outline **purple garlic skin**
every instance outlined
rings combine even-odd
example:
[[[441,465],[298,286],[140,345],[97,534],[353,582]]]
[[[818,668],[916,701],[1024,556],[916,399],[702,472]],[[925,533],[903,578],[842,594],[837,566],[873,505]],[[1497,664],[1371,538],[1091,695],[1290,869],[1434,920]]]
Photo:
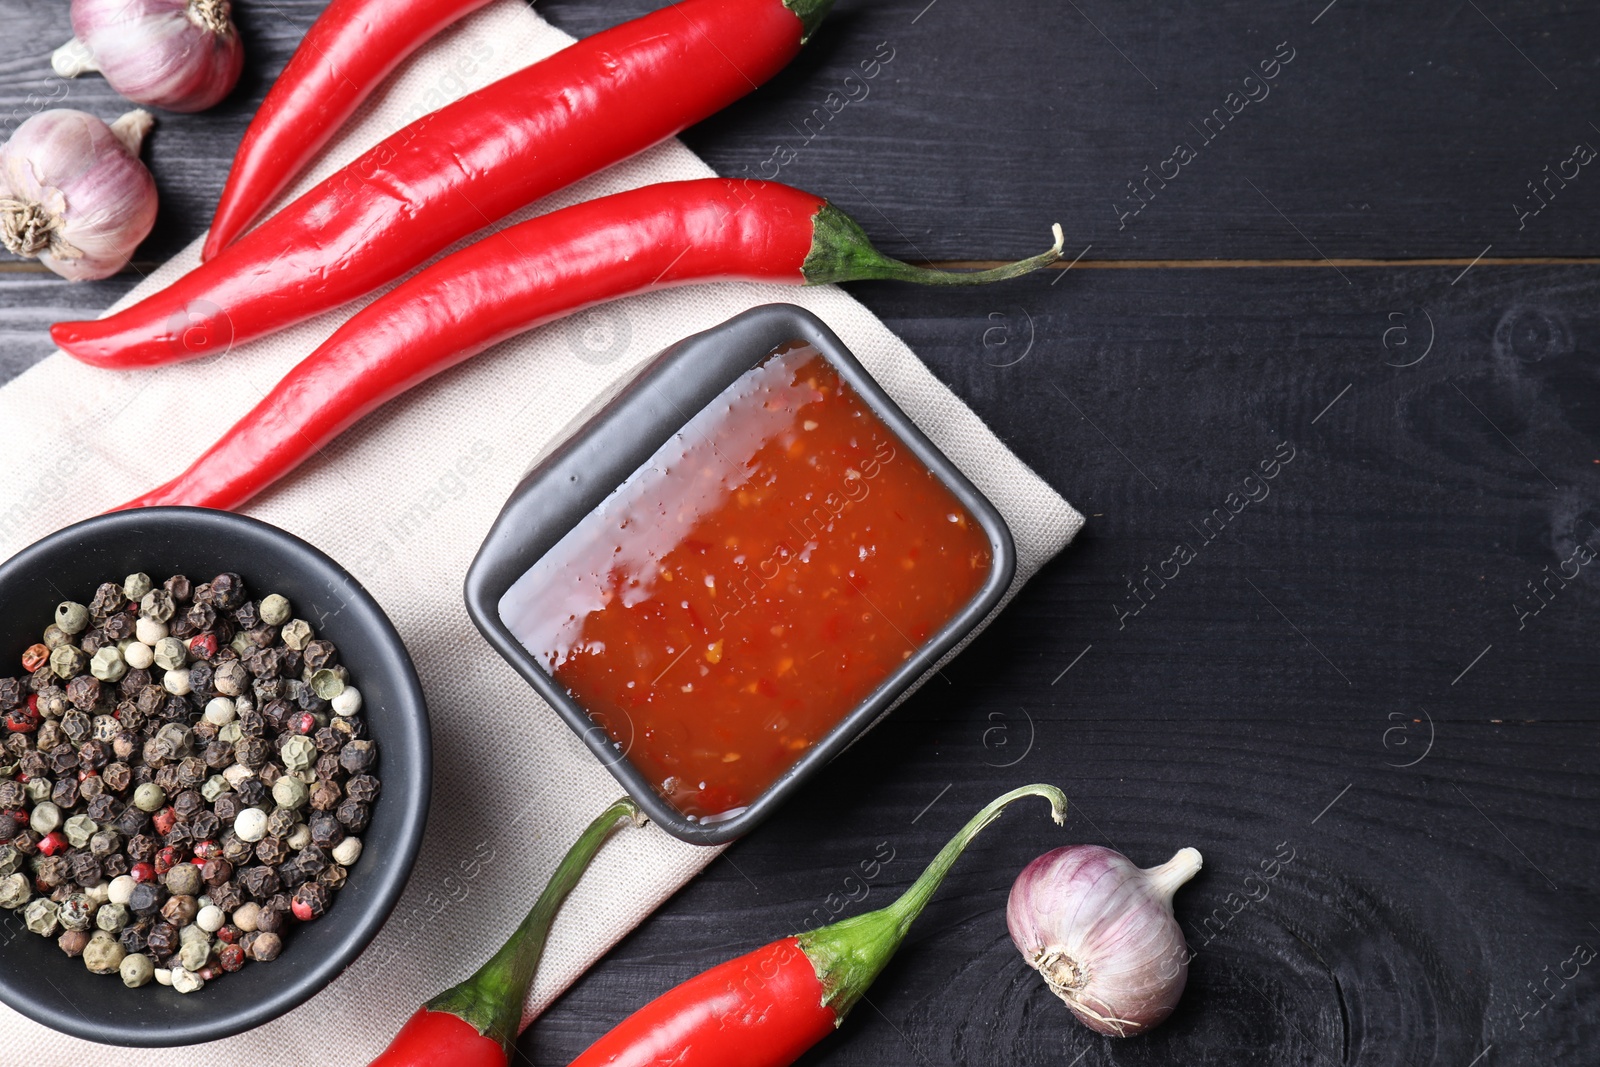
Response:
[[[50,270],[70,280],[91,280],[110,276],[125,266],[154,224],[157,209],[155,181],[138,157],[139,146],[152,121],[148,112],[132,111],[109,126],[94,115],[71,109],[52,109],[27,118],[0,149],[0,246],[15,254],[38,259]]]
[[[1079,1020],[1096,1032],[1110,1036],[1133,1036],[1156,1026],[1171,1014],[1185,988],[1190,953],[1171,907],[1174,891],[1201,869],[1201,855],[1193,848],[1182,849],[1164,865],[1143,870],[1114,850],[1092,844],[1058,848],[1032,861],[1015,880],[1007,904],[1007,925],[1014,944]]]
[[[218,103],[233,89],[243,68],[243,45],[231,18],[230,0],[72,0],[71,21],[75,38],[52,56],[53,69],[64,78],[98,70],[115,91],[136,103],[184,113],[201,111]]]

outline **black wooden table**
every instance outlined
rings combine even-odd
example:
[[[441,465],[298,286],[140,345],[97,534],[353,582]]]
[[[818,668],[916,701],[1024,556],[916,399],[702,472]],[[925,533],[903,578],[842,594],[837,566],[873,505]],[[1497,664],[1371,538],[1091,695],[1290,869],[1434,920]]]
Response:
[[[1187,996],[1169,1024],[1138,1040],[1101,1040],[1072,1022],[1010,945],[1001,918],[1009,883],[1024,859],[1064,839],[1042,819],[1015,818],[978,842],[864,1005],[808,1062],[836,1064],[1435,1064],[1461,1067],[1594,1062],[1600,1035],[1596,967],[1576,965],[1600,945],[1600,779],[1595,774],[1596,568],[1548,583],[1581,546],[1600,549],[1600,257],[1600,173],[1562,163],[1600,140],[1600,7],[1535,1],[1114,4],[1101,0],[844,0],[799,61],[768,86],[686,137],[724,175],[756,174],[781,143],[798,150],[781,177],[839,202],[891,253],[926,261],[987,261],[1033,252],[1052,220],[1065,224],[1074,267],[988,290],[933,293],[873,284],[855,289],[1012,447],[1091,518],[1084,533],[957,662],[768,824],[728,852],[585,977],[523,1040],[533,1063],[563,1064],[627,1008],[716,961],[859,902],[858,865],[886,845],[896,857],[865,891],[873,905],[888,900],[978,804],[1024,779],[1062,782],[1073,802],[1067,839],[1109,843],[1146,865],[1197,845],[1207,866],[1178,902],[1195,957]],[[156,263],[202,231],[249,113],[320,6],[318,0],[239,2],[253,57],[240,94],[213,114],[164,121],[147,150],[163,193],[163,219],[138,258]],[[135,279],[71,286],[12,262],[0,265],[0,375],[46,355],[48,322],[99,311]],[[66,33],[65,5],[36,5],[0,46],[0,112],[6,128],[54,100],[40,55]],[[646,10],[649,0],[550,0],[542,14],[579,36]],[[827,95],[871,57],[891,56],[865,96],[829,113]],[[118,105],[102,81],[82,80],[66,102],[111,115]],[[1293,855],[1263,895],[1242,880],[1272,855]],[[1288,457],[1274,480],[1246,482],[1262,460]]]

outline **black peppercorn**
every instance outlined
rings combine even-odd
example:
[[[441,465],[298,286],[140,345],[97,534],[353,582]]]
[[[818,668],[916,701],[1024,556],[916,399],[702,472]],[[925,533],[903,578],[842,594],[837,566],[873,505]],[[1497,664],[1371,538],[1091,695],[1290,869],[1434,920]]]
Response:
[[[148,862],[152,860],[161,846],[156,837],[147,833],[137,833],[128,839],[126,852],[136,862]]]
[[[206,603],[202,603],[197,600],[190,607],[185,616],[187,620],[194,628],[195,632],[204,632],[212,629],[216,622],[216,611],[212,606]]]
[[[60,722],[61,729],[68,741],[77,744],[88,739],[92,733],[92,721],[81,707],[76,706],[63,713]],[[91,678],[94,682],[97,687],[99,682]],[[73,699],[72,704],[77,705],[77,701]],[[73,679],[75,683],[82,679]],[[69,687],[69,701],[71,699]]]
[[[317,730],[313,736],[313,740],[319,752],[325,756],[329,754],[336,754],[343,746],[347,738],[339,731],[328,725]],[[321,766],[319,757],[319,771]]]
[[[324,812],[315,812],[310,816],[309,824],[312,840],[314,844],[323,848],[332,848],[341,842],[347,834],[342,823],[347,808],[357,804],[352,801],[346,801],[339,806],[337,816]]]
[[[258,776],[253,776],[241,780],[235,789],[240,802],[246,807],[265,807],[270,799],[270,786]]]
[[[335,782],[325,779],[321,779],[313,786],[310,795],[310,805],[313,810],[321,812],[333,811],[341,803],[342,793],[340,788]]]
[[[235,761],[234,746],[224,741],[214,740],[206,745],[203,755],[203,761],[208,768],[214,770],[221,770]]]
[[[125,854],[118,852],[114,852],[101,858],[101,866],[104,878],[108,880],[130,872],[130,864]]]
[[[103,880],[103,873],[98,857],[85,850],[72,850],[69,854],[69,863],[74,881],[86,889],[92,888]]]
[[[202,706],[211,698],[217,695],[214,685],[215,668],[207,661],[199,661],[191,664],[189,668],[189,677],[191,689],[190,700]]]
[[[0,843],[8,843],[10,839],[14,837],[24,824],[12,812],[0,812]]]
[[[80,744],[77,749],[78,767],[97,769],[104,767],[109,761],[111,753],[110,745],[105,740],[97,739],[91,739]]]
[[[174,575],[165,581],[162,588],[173,600],[179,602],[186,602],[191,599],[193,591],[192,582],[184,575]]]
[[[19,771],[30,779],[48,777],[49,769],[44,754],[37,751],[30,751],[23,754],[19,759]]]
[[[322,847],[312,844],[301,849],[295,856],[295,862],[315,877],[327,868],[329,864],[328,854]]]
[[[103,630],[98,627],[87,630],[79,635],[78,646],[85,654],[91,657],[103,647],[110,643]]]
[[[278,872],[283,885],[291,890],[312,879],[314,875],[305,869],[297,860],[292,859],[278,866]]]
[[[20,706],[27,698],[27,691],[22,681],[16,678],[0,678],[0,710],[7,710]]]
[[[100,777],[104,786],[113,792],[120,793],[127,790],[132,780],[131,772],[127,764],[120,761],[108,763],[102,771]]]
[[[192,817],[189,824],[194,841],[214,840],[221,830],[221,821],[215,813],[209,810],[202,810]]]
[[[86,814],[97,823],[103,824],[108,823],[113,819],[122,806],[120,799],[109,793],[102,793],[101,795],[91,798],[86,805]]]
[[[95,799],[108,794],[109,790],[99,774],[91,774],[83,779],[80,783],[79,793],[81,798],[87,803]],[[91,813],[91,818],[95,817]]]
[[[293,810],[281,807],[277,807],[269,814],[267,822],[267,834],[272,837],[286,837],[293,831],[299,820],[297,814]]]
[[[149,823],[151,815],[131,804],[127,804],[114,817],[109,820],[109,826],[118,832],[125,838],[131,838],[140,833]]]
[[[281,882],[278,871],[272,866],[260,865],[247,868],[240,874],[239,881],[241,888],[252,897],[261,901],[269,899],[280,890]]]
[[[270,745],[265,739],[255,736],[245,736],[240,739],[234,747],[234,754],[239,763],[252,770],[259,768],[267,759],[271,751]]]
[[[182,760],[178,766],[178,780],[181,789],[197,789],[207,778],[207,768],[204,760],[197,756],[190,756]]]
[[[250,861],[255,853],[253,843],[242,840],[233,830],[229,829],[223,833],[220,843],[223,857],[237,866]]]
[[[115,613],[107,617],[101,628],[110,642],[114,644],[134,636],[135,628],[135,617],[130,613],[124,611]]]
[[[193,921],[198,911],[198,903],[195,896],[187,894],[173,894],[162,907],[161,914],[165,920],[180,929]]]
[[[225,572],[213,578],[210,583],[210,602],[220,611],[232,612],[241,608],[247,602],[247,591],[244,581],[237,573]]]
[[[221,822],[230,826],[243,808],[247,806],[241,800],[237,793],[229,791],[221,794],[213,803],[213,811]]]
[[[364,774],[372,769],[378,761],[378,743],[374,741],[352,741],[339,750],[339,765],[352,774]]]
[[[68,682],[66,689],[67,699],[74,707],[83,712],[91,711],[99,704],[101,693],[101,682],[91,675],[79,675]]]
[[[178,929],[166,921],[153,924],[146,936],[148,952],[159,959],[167,957],[177,950],[179,942]]]
[[[0,809],[12,810],[22,808],[26,800],[26,792],[23,783],[10,779],[0,780]]]
[[[52,801],[59,807],[63,809],[70,809],[78,802],[79,784],[76,778],[68,776],[57,780],[52,788],[50,796]]]
[[[275,866],[283,863],[289,851],[288,845],[282,837],[273,837],[269,836],[256,843],[254,847],[255,857],[260,863]]]
[[[30,861],[37,884],[47,889],[52,889],[65,883],[71,875],[67,857],[60,855],[54,856],[39,856]]]
[[[136,706],[142,715],[151,719],[159,717],[167,699],[168,695],[163,687],[156,685],[148,685],[139,691],[135,699]]]
[[[90,852],[103,860],[107,856],[117,852],[122,847],[122,838],[116,831],[107,829],[98,831],[91,836],[89,846]]]
[[[164,902],[166,893],[163,888],[152,882],[141,882],[134,887],[129,896],[128,905],[131,910],[142,915],[152,914],[158,910]]]
[[[120,584],[107,582],[98,586],[94,595],[88,606],[89,614],[96,619],[103,619],[112,614],[123,610],[129,601]]]
[[[187,788],[177,794],[172,802],[172,806],[179,819],[187,821],[206,807],[204,799],[195,788]]]
[[[337,890],[343,887],[348,877],[348,868],[338,864],[331,864],[317,876],[317,881],[333,890]]]
[[[79,766],[78,753],[75,747],[69,742],[64,742],[50,750],[47,756],[47,764],[51,773],[55,775],[67,774],[76,770]]]
[[[232,863],[219,856],[212,856],[204,861],[202,868],[202,878],[208,886],[216,886],[228,881],[233,877],[234,868]]]
[[[352,777],[346,784],[346,794],[351,799],[363,803],[371,803],[377,797],[381,787],[378,779],[370,775],[362,774]]]
[[[316,639],[307,643],[301,653],[304,667],[314,672],[330,667],[337,661],[337,650],[332,642],[320,639]]]
[[[177,764],[166,763],[155,771],[153,780],[166,794],[171,795],[181,790],[182,786],[179,779],[179,768]]]
[[[169,624],[169,636],[185,642],[200,632],[202,628],[194,623],[187,613],[175,615]]]

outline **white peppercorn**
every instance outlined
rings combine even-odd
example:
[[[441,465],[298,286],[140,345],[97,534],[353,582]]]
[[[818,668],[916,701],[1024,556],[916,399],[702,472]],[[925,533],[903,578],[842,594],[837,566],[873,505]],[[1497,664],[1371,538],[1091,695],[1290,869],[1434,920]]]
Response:
[[[190,970],[177,968],[171,972],[170,986],[179,993],[188,993],[197,992],[205,986],[205,980]]]
[[[185,668],[167,669],[162,680],[162,684],[166,691],[176,696],[187,696],[191,691],[191,672]]]
[[[130,988],[138,988],[150,982],[154,976],[155,970],[151,957],[142,953],[133,953],[125,956],[119,967],[119,973],[124,985]]]
[[[169,987],[173,985],[172,972],[170,968],[153,968],[152,974],[156,982],[161,985]]]
[[[294,850],[300,850],[313,843],[310,827],[304,822],[297,824],[285,840],[288,847]]]
[[[153,650],[151,646],[139,640],[135,640],[128,644],[122,649],[124,659],[128,666],[134,669],[147,670],[153,665],[154,659]]]
[[[98,649],[90,659],[89,670],[93,677],[102,681],[111,682],[119,681],[127,673],[128,665],[121,653],[115,645],[107,645]]]
[[[233,789],[237,789],[242,782],[254,776],[250,769],[237,762],[225,768],[222,772],[223,777]]]
[[[194,924],[207,933],[214,933],[224,925],[226,917],[222,909],[213,904],[209,903],[199,909]]]
[[[55,625],[66,634],[75,635],[85,630],[89,624],[90,618],[87,607],[79,602],[64,601],[57,605],[55,613]]]
[[[134,887],[139,883],[130,875],[125,874],[114,877],[108,886],[108,902],[115,905],[126,905],[130,900]]]
[[[135,636],[142,644],[153,647],[169,635],[169,628],[166,623],[141,615],[135,621]]]
[[[341,717],[347,717],[355,715],[362,709],[362,697],[360,692],[356,687],[347,685],[331,701],[332,710]]]
[[[254,843],[266,836],[268,816],[262,809],[253,807],[242,809],[235,820],[234,831],[241,840]]]
[[[362,841],[356,837],[347,837],[332,849],[331,856],[335,863],[347,867],[351,866],[359,859],[362,849]]]
[[[203,715],[204,720],[220,727],[234,721],[236,715],[236,706],[234,701],[227,696],[217,696],[207,702]]]
[[[261,913],[261,906],[257,903],[252,901],[243,904],[232,913],[232,923],[242,932],[254,932],[258,927],[258,920]]]
[[[95,974],[108,974],[118,972],[121,964],[127,954],[125,949],[117,939],[104,930],[97,930],[91,937],[83,952],[83,958],[86,968]]]

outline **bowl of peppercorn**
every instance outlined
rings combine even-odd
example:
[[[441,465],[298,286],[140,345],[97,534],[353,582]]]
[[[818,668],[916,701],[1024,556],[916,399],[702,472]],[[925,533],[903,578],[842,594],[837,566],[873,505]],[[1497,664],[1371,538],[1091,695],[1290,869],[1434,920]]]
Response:
[[[207,509],[164,507],[105,514],[49,535],[0,565],[0,991],[0,1001],[58,1031],[105,1044],[159,1048],[214,1040],[258,1026],[300,1004],[328,984],[368,946],[399,898],[420,845],[430,792],[431,756],[426,708],[413,663],[385,612],[348,572],[309,543],[259,520]]]

